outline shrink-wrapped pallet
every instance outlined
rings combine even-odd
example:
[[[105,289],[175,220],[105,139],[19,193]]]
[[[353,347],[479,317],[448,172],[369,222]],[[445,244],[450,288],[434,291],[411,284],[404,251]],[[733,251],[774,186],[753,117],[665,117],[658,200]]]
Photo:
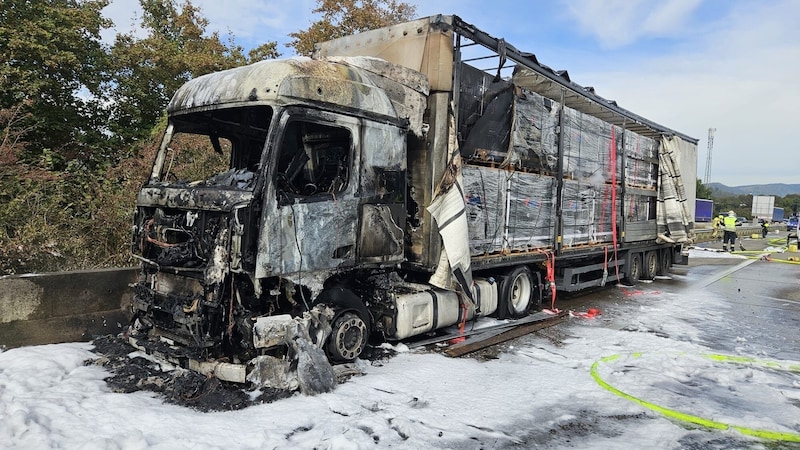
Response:
[[[657,163],[657,149],[656,142],[652,139],[640,135],[627,129],[625,135],[626,168],[625,177],[627,186],[634,186],[649,189],[656,189],[658,176]]]
[[[514,172],[511,178],[508,221],[508,245],[512,251],[523,251],[552,247],[553,243],[555,216],[554,212],[555,192],[556,183],[555,178],[532,173]]]
[[[616,146],[621,142],[616,138],[612,141],[612,126],[594,117],[581,113],[570,108],[565,108],[563,112],[564,116],[564,175],[574,179],[587,180],[594,185],[602,182],[611,181],[612,175],[609,162],[613,141]]]
[[[588,244],[612,242],[612,219],[614,211],[612,185],[604,183],[597,185],[575,180],[564,180],[562,194],[563,246],[568,248]],[[620,203],[619,194],[616,203]]]
[[[557,169],[558,150],[557,146],[558,104],[533,92],[518,89],[514,104],[513,123],[511,133],[511,143],[505,163],[514,167],[532,171],[553,172]]]
[[[534,249],[549,248],[553,247],[554,231],[555,178],[538,174],[477,166],[466,165],[462,170],[463,183],[470,238],[470,251],[473,256],[511,251],[529,251]]]
[[[471,255],[477,255],[500,252],[503,247],[503,238],[506,196],[507,177],[512,174],[508,171],[477,166],[464,165],[462,169],[462,176],[469,232],[470,249]]]

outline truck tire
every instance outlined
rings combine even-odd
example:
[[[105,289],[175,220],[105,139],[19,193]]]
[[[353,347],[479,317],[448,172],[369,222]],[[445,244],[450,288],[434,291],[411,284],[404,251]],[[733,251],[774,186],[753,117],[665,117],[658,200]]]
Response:
[[[627,284],[632,285],[636,285],[640,279],[642,270],[642,262],[640,253],[632,253],[629,257],[628,264],[625,271],[625,280]]]
[[[667,276],[672,265],[672,248],[668,248],[662,250],[660,254],[660,259],[658,271],[658,276]]]
[[[362,353],[368,342],[371,331],[371,317],[360,298],[351,291],[342,287],[336,287],[325,290],[319,297],[315,304],[323,303],[329,305],[334,311],[334,316],[331,322],[332,326],[331,334],[324,344],[324,349],[330,360],[335,363],[352,362]]]
[[[361,317],[356,312],[348,311],[338,316],[334,321],[332,325],[332,332],[326,343],[325,348],[327,354],[330,360],[334,362],[349,362],[353,361],[361,354],[365,347],[369,336],[367,325]]]
[[[530,269],[526,266],[518,266],[509,272],[506,276],[502,278],[499,288],[500,295],[498,311],[499,311],[498,318],[504,318],[509,317],[516,318],[523,317],[528,314],[535,286]]]
[[[647,280],[652,280],[656,277],[659,267],[659,260],[657,251],[649,251],[644,254],[643,278]]]

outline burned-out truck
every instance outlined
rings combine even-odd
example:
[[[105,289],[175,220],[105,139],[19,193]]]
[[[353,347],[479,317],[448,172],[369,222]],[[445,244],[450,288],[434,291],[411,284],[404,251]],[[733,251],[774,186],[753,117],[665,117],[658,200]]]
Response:
[[[313,57],[271,60],[197,77],[178,89],[168,106],[168,124],[149,179],[138,194],[132,243],[133,252],[142,262],[140,281],[134,285],[132,344],[230,382],[258,381],[277,364],[290,368],[292,356],[310,346],[323,352],[331,362],[356,360],[370,340],[398,341],[480,317],[519,318],[554,300],[556,293],[653,278],[686,261],[684,247],[692,238],[697,140],[631,112],[570,80],[568,72],[550,69],[525,52],[453,16],[438,15],[317,44]]]

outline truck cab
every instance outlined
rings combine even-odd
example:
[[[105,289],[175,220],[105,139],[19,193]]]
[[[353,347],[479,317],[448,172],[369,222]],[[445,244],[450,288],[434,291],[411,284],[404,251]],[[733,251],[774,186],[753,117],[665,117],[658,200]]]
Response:
[[[365,345],[371,318],[362,303],[336,285],[335,274],[354,269],[366,272],[402,262],[405,222],[406,138],[410,120],[399,117],[387,96],[363,72],[339,63],[298,59],[266,62],[200,77],[183,86],[168,105],[169,121],[149,179],[137,197],[132,250],[142,262],[142,275],[135,287],[136,328],[169,344],[192,348],[197,358],[248,359],[259,353],[253,345],[253,326],[257,317],[285,314],[296,318],[324,299],[333,309],[332,323],[347,313],[346,331],[332,333],[342,341],[329,347],[334,360],[352,359]],[[381,152],[362,152],[362,148],[381,148]]]

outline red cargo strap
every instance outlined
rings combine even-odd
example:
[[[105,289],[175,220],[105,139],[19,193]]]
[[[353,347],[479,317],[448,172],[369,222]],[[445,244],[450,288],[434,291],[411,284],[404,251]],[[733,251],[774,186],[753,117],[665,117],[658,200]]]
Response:
[[[617,158],[616,135],[616,129],[612,124],[610,146],[609,153],[611,177],[612,217],[612,240],[614,248],[614,254],[617,280],[619,281],[619,268],[617,252],[618,243],[617,236],[617,166],[616,162]]]
[[[545,269],[546,267],[546,275],[545,279],[549,283],[551,291],[551,304],[550,311],[545,311],[548,312],[556,313],[561,312],[555,307],[556,295],[556,285],[554,271],[555,273],[555,254],[551,252],[546,252]]]
[[[602,313],[599,309],[595,308],[589,308],[587,312],[581,312],[569,311],[569,315],[572,317],[588,318],[591,319],[597,316],[602,315]]]

